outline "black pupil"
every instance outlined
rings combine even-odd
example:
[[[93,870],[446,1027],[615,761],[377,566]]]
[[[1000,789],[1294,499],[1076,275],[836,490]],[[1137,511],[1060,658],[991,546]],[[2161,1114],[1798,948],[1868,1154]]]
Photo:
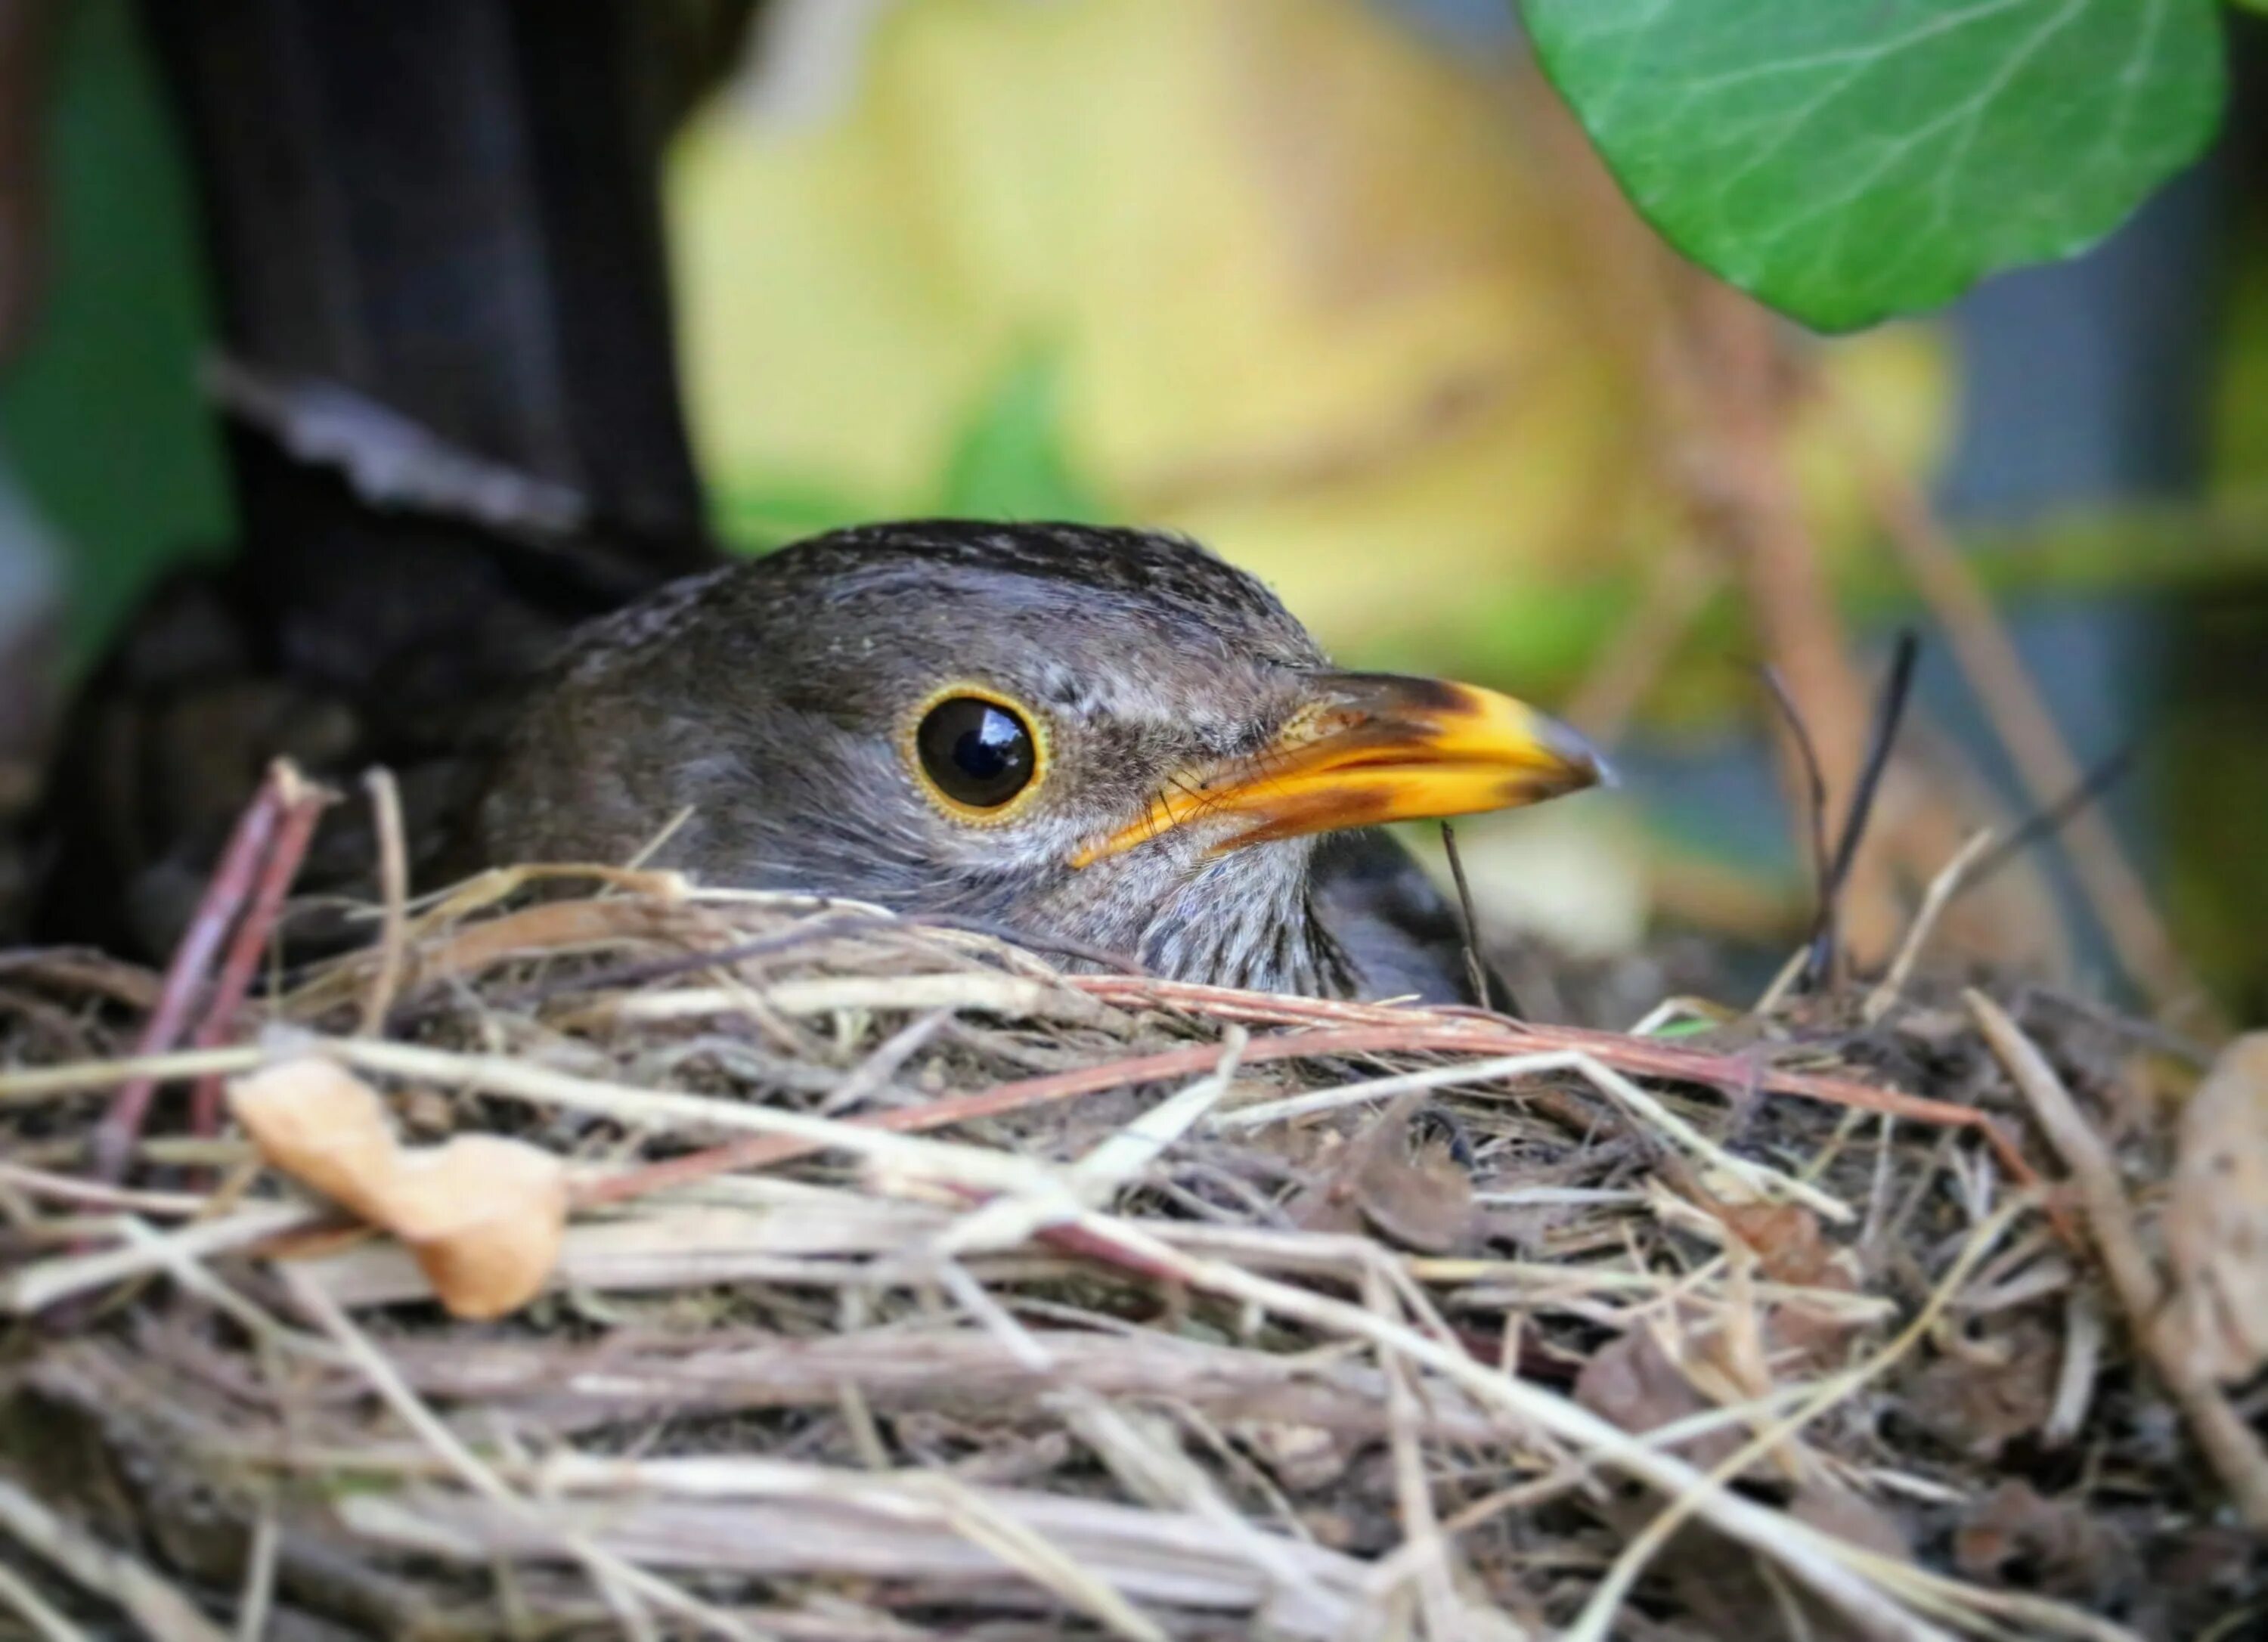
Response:
[[[1029,784],[1036,759],[1032,736],[1023,721],[1009,710],[979,697],[954,697],[939,703],[926,715],[917,732],[918,752],[925,772],[946,796],[969,806],[992,808],[1010,801]]]

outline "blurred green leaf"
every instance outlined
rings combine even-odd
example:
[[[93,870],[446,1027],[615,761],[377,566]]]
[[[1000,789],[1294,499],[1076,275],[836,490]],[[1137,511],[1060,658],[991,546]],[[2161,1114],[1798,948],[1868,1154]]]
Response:
[[[2014,527],[1963,533],[1970,561],[1997,606],[2008,611],[2042,601],[2124,603],[2144,598],[2221,600],[2255,596],[2268,585],[2268,488],[2250,488],[2203,505],[2180,504],[2091,510]],[[1635,573],[1581,583],[1539,583],[1508,591],[1477,590],[1454,615],[1381,633],[1359,647],[1338,645],[1338,659],[1348,665],[1463,677],[1544,701],[1556,701],[1586,680],[1602,649],[1623,630],[1643,595]],[[1722,592],[1704,606],[1648,701],[1648,715],[1694,726],[1756,702],[1753,676],[1742,663],[1756,652],[1740,600]],[[1855,554],[1836,566],[1837,600],[1847,620],[1865,627],[1928,615],[1894,556],[1886,551]],[[1517,672],[1506,671],[1506,658],[1518,658]]]
[[[861,497],[791,476],[740,476],[717,485],[712,519],[723,538],[744,551],[763,552],[810,534],[920,510],[951,517],[1100,522],[1112,515],[1081,479],[1066,453],[1059,414],[1061,365],[1053,356],[1035,351],[1017,358],[1002,372],[958,435],[931,498],[915,508],[878,497]]]
[[[2225,92],[2221,22],[2211,0],[1528,0],[1527,22],[1544,65],[1640,211],[1683,252],[1776,307],[1821,329],[1842,329],[1943,304],[1994,269],[2074,254],[2113,230],[2160,181],[2202,151],[2216,127]]]
[[[2226,257],[2219,337],[2214,350],[2210,472],[2213,490],[2224,495],[2268,484],[2268,222],[2240,225]]]
[[[711,521],[723,540],[738,550],[760,554],[806,536],[887,515],[889,509],[815,485],[737,482],[730,478],[711,488]]]
[[[195,386],[195,357],[211,335],[181,147],[145,49],[135,10],[122,0],[88,0],[61,17],[46,158],[55,271],[36,334],[0,392],[0,445],[70,550],[72,583],[69,630],[75,663],[91,662],[152,580],[180,563],[217,558],[236,529],[216,423]],[[115,432],[91,438],[95,425]]]
[[[1036,350],[1012,362],[961,432],[947,463],[939,509],[955,517],[1101,522],[1109,512],[1079,475],[1064,448],[1060,409],[1062,371],[1057,356]]]

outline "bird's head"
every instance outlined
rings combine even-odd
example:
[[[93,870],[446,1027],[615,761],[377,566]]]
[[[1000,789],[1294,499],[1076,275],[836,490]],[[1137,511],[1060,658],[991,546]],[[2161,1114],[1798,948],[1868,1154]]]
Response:
[[[863,527],[821,537],[670,591],[593,629],[535,703],[485,806],[491,854],[622,855],[686,811],[665,855],[711,881],[836,893],[910,909],[970,915],[1138,957],[1167,975],[1308,990],[1344,983],[1309,911],[1307,874],[1315,836],[1336,829],[1528,804],[1598,781],[1601,765],[1577,736],[1514,700],[1470,686],[1337,670],[1265,587],[1185,539],[1141,531],[938,521]]]

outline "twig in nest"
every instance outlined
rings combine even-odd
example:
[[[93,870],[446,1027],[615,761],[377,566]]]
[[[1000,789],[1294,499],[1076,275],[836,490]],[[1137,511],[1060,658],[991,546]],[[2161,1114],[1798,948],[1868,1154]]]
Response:
[[[286,1265],[280,1270],[283,1281],[300,1310],[320,1326],[360,1372],[389,1410],[471,1490],[512,1518],[526,1523],[579,1561],[596,1582],[614,1582],[658,1606],[740,1642],[758,1642],[754,1629],[626,1558],[601,1548],[585,1535],[549,1518],[538,1503],[512,1488],[421,1401],[382,1353],[333,1300],[302,1271]]]
[[[1782,1094],[1977,1133],[2021,1188],[2037,1184],[2040,1177],[2007,1130],[1988,1113],[1957,1102],[1933,1100],[1840,1078],[1781,1070],[1743,1055],[1715,1053],[1600,1029],[1493,1020],[1469,1011],[1433,1010],[1264,994],[1187,982],[1137,982],[1113,976],[1071,976],[1066,983],[1094,996],[1130,1007],[1176,1007],[1216,1020],[1282,1025],[1400,1023],[1390,1047],[1407,1052],[1529,1053],[1555,1049],[1575,1050],[1622,1073],[1690,1083],[1734,1095]],[[1272,1046],[1308,1042],[1322,1053],[1333,1035],[1318,1032],[1305,1036],[1259,1040],[1246,1054],[1249,1062],[1291,1051]],[[13,1080],[34,1088],[37,1073],[26,1073]],[[1201,1063],[1192,1060],[1174,1071],[1193,1070]],[[0,1094],[11,1081],[0,1078]]]
[[[722,946],[615,964],[584,973],[571,971],[547,976],[521,987],[497,989],[490,998],[491,1007],[531,1008],[567,996],[634,989],[686,975],[711,970],[728,971],[751,960],[784,954],[811,943],[875,924],[875,913],[847,909],[841,912],[822,912],[776,932]]]
[[[1701,1508],[1711,1491],[1721,1490],[1822,1414],[1858,1394],[1909,1355],[1928,1334],[1984,1257],[1999,1243],[2015,1219],[2033,1207],[2028,1198],[2011,1198],[1970,1234],[1948,1272],[1933,1288],[1926,1304],[1896,1336],[1853,1367],[1829,1375],[1806,1394],[1793,1411],[1765,1423],[1732,1454],[1711,1468],[1705,1484],[1677,1495],[1643,1530],[1631,1538],[1587,1602],[1582,1614],[1566,1633],[1567,1642],[1604,1642],[1622,1604],[1646,1565],[1682,1525]]]
[[[1217,1046],[1202,1045],[1025,1079],[850,1120],[852,1123],[895,1131],[917,1132],[990,1117],[1044,1103],[1206,1071],[1220,1058]],[[575,1196],[578,1205],[618,1201],[682,1186],[720,1174],[764,1167],[806,1156],[821,1148],[789,1136],[759,1135],[578,1184]],[[1399,1047],[1407,1041],[1407,1027],[1391,1025],[1284,1035],[1253,1042],[1240,1057],[1246,1064],[1292,1056],[1300,1057],[1381,1052]]]
[[[1910,629],[1901,630],[1896,640],[1890,667],[1881,694],[1867,747],[1828,870],[1812,935],[1805,978],[1814,989],[1831,982],[1839,951],[1836,924],[1837,909],[1869,821],[1882,777],[1887,769],[1911,691],[1918,648],[1918,637]]]
[[[908,917],[905,921],[914,926],[950,930],[983,935],[1034,951],[1081,961],[1128,976],[1143,976],[1151,973],[1142,963],[1129,955],[1069,937],[1033,932],[1006,922],[955,914],[926,914]]]
[[[2072,1174],[2106,1274],[2133,1335],[2147,1353],[2250,1528],[2268,1534],[2268,1451],[2185,1344],[2172,1312],[2164,1307],[2165,1288],[2146,1251],[2115,1160],[2045,1057],[2014,1020],[1989,998],[1972,990],[1965,994],[1970,1010]]]
[[[1710,1490],[1704,1473],[1576,1403],[1476,1359],[1461,1343],[1447,1342],[1358,1304],[1254,1273],[1225,1261],[1189,1255],[1133,1223],[1091,1212],[1055,1229],[1049,1241],[1127,1270],[1197,1290],[1329,1333],[1356,1339],[1434,1374],[1526,1429],[1540,1430],[1580,1449],[1593,1462],[1620,1471],[1674,1498],[1695,1494],[1697,1513],[1720,1532],[1793,1573],[1821,1596],[1871,1627],[1867,1633],[1942,1642],[1948,1633],[1898,1607],[1844,1542],[1732,1492]]]
[[[206,1014],[193,1040],[192,1048],[216,1048],[231,1035],[261,957],[275,933],[284,901],[304,860],[321,814],[335,797],[328,790],[306,782],[290,764],[279,762],[271,778],[283,809],[280,825],[247,906],[231,942]],[[205,1137],[218,1132],[222,1097],[221,1079],[209,1075],[195,1085],[191,1101],[191,1130]]]
[[[1757,672],[1787,729],[1805,778],[1808,822],[1815,891],[1815,927],[1831,903],[1826,827],[1827,790],[1815,745],[1779,668],[1766,663]]]
[[[1944,911],[1973,879],[1974,864],[1990,850],[1994,836],[1988,828],[1975,834],[1931,882],[1896,955],[1886,974],[1867,998],[1861,1015],[1869,1024],[1881,1019],[1895,1005]]]
[[[1502,1012],[1519,1018],[1524,1015],[1516,999],[1500,982],[1492,997],[1490,971],[1481,957],[1478,946],[1478,923],[1473,898],[1451,823],[1446,821],[1440,823],[1443,844],[1457,894],[1462,919],[1463,958],[1473,1000],[1484,1009],[1498,1007],[1494,998],[1500,996]]]
[[[254,877],[282,817],[282,794],[273,773],[239,820],[196,909],[169,963],[160,998],[136,1046],[136,1057],[165,1053],[178,1044],[203,989],[208,972],[254,886]],[[96,1177],[112,1184],[122,1179],[158,1084],[154,1079],[140,1077],[121,1087],[91,1139],[91,1159]]]
[[[384,1028],[398,992],[407,957],[409,877],[405,829],[398,784],[390,770],[375,767],[364,773],[364,783],[374,818],[378,842],[382,920],[377,967],[361,1018],[364,1035],[378,1035]]]
[[[82,1588],[116,1602],[149,1636],[173,1642],[225,1642],[225,1636],[181,1593],[139,1559],[99,1541],[87,1530],[53,1512],[16,1482],[0,1476],[0,1530]]]

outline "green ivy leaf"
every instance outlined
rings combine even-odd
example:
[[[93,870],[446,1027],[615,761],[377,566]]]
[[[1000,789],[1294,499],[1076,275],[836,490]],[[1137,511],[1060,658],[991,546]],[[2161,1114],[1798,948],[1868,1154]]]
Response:
[[[1844,329],[1943,304],[1992,270],[2074,254],[2108,233],[2162,180],[2200,153],[2215,129],[2224,93],[2221,27],[2214,0],[1524,0],[1528,28],[1544,65],[1640,211],[1685,254],[1786,313],[1823,329]]]

